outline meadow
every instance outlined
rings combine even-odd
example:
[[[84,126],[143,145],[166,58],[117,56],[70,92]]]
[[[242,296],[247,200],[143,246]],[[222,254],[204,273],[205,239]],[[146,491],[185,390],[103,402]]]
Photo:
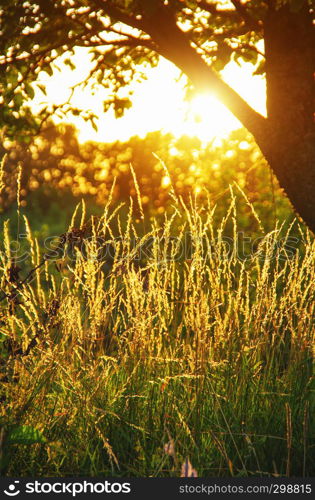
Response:
[[[315,468],[315,402],[313,369],[315,318],[315,241],[310,232],[290,213],[290,223],[282,217],[268,230],[269,217],[258,211],[238,183],[229,187],[224,209],[217,208],[206,195],[201,200],[193,193],[184,199],[170,181],[168,211],[147,216],[136,175],[133,170],[134,196],[125,204],[113,199],[115,187],[109,190],[106,202],[91,216],[83,201],[79,203],[62,234],[47,235],[43,229],[34,234],[32,227],[38,222],[25,216],[17,189],[18,206],[13,227],[7,219],[3,221],[0,259],[0,473],[12,476],[180,476],[183,462],[188,458],[199,476],[313,476]],[[16,243],[15,233],[17,223],[23,238]]]

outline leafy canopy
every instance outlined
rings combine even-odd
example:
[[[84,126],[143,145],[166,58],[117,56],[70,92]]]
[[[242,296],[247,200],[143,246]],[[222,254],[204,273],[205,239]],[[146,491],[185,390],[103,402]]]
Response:
[[[56,108],[44,108],[38,117],[33,117],[25,103],[34,97],[34,82],[44,94],[45,86],[35,81],[42,70],[52,76],[52,65],[62,54],[66,54],[65,63],[73,67],[71,56],[77,46],[90,48],[93,62],[89,76],[81,85],[93,80],[110,89],[111,97],[105,105],[105,111],[112,106],[119,117],[130,104],[129,99],[119,97],[119,89],[127,85],[137,76],[141,75],[140,64],[156,65],[160,55],[167,57],[187,73],[186,63],[191,56],[191,66],[203,59],[211,69],[213,90],[220,90],[220,81],[217,74],[231,59],[249,61],[256,66],[256,73],[264,73],[264,55],[257,47],[257,43],[263,36],[263,18],[269,1],[211,0],[29,0],[22,2],[18,0],[2,0],[0,11],[1,34],[0,41],[0,83],[2,95],[2,103],[0,121],[9,136],[28,129],[32,135]],[[293,9],[298,7],[300,0],[290,0]],[[63,109],[66,113],[72,107],[66,102]],[[87,113],[85,119],[93,121],[95,116]],[[193,80],[193,72],[189,76]],[[80,110],[72,110],[78,114]]]

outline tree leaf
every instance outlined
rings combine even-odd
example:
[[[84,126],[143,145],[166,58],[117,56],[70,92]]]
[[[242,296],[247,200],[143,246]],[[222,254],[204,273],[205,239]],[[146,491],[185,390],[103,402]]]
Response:
[[[25,87],[25,91],[28,96],[32,99],[33,99],[35,94],[34,89],[31,84],[26,84]]]
[[[76,66],[75,65],[70,58],[67,58],[63,61],[65,65],[69,66],[71,70],[77,69],[76,68]]]
[[[253,73],[253,75],[263,75],[265,72],[265,61],[264,59],[260,61],[256,67]]]
[[[41,70],[44,71],[50,76],[54,75],[53,74],[53,71],[50,65],[47,65],[46,67]]]
[[[44,95],[47,95],[46,88],[43,84],[37,84],[37,86],[41,91]]]

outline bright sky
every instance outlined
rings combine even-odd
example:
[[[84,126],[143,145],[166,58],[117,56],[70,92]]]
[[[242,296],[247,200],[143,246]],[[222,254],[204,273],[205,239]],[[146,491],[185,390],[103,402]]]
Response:
[[[67,121],[73,123],[79,129],[79,141],[94,140],[104,142],[110,142],[118,139],[125,140],[134,135],[145,136],[149,131],[160,130],[164,132],[172,132],[176,137],[185,134],[198,137],[204,142],[228,135],[232,130],[240,127],[240,123],[234,117],[221,103],[209,94],[196,96],[189,102],[184,101],[184,79],[179,80],[179,70],[165,59],[161,59],[159,65],[155,68],[146,69],[147,81],[133,84],[132,108],[126,111],[125,116],[116,120],[113,112],[103,113],[103,102],[109,94],[108,90],[100,86],[94,93],[89,86],[85,89],[76,89],[71,100],[73,105],[85,110],[89,109],[99,116],[97,133],[88,122],[87,124],[82,118],[71,116],[62,119],[56,118],[54,122]],[[39,74],[41,82],[46,84],[47,97],[40,90],[36,91],[33,107],[35,112],[41,107],[41,103],[61,104],[69,98],[71,86],[83,80],[88,74],[91,67],[90,56],[87,48],[78,48],[72,59],[77,68],[73,71],[67,66],[59,64],[61,71],[55,70],[52,78],[43,72]],[[253,65],[245,62],[241,67],[233,62],[228,64],[222,73],[223,79],[238,92],[258,111],[265,114],[265,80],[260,76],[252,76]]]

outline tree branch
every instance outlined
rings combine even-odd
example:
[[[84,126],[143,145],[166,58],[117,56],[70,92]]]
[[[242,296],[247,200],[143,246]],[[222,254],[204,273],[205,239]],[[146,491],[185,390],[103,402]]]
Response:
[[[258,143],[260,138],[263,138],[267,120],[250,106],[238,93],[222,80],[218,74],[210,67],[206,63],[190,44],[189,40],[186,35],[178,26],[175,19],[170,11],[167,7],[163,6],[152,18],[145,17],[146,29],[147,32],[158,47],[158,52],[163,56],[171,61],[185,73],[197,89],[202,92],[211,91],[215,93],[218,98],[255,137]]]
[[[245,22],[247,29],[254,31],[261,31],[262,27],[260,23],[251,16],[248,12],[245,6],[238,0],[231,0],[235,8],[233,9],[218,9],[217,4],[209,3],[205,0],[201,0],[198,5],[201,9],[215,16],[220,16],[224,18],[236,21],[240,21],[240,18]]]
[[[98,41],[94,41],[86,39],[86,40],[76,40],[76,46],[91,47],[113,46],[114,48],[133,47],[142,47],[157,51],[157,47],[149,40],[141,39],[135,40],[128,38],[129,39],[113,40],[112,41],[101,39]]]
[[[232,49],[235,51],[242,50],[243,48],[252,50],[265,59],[265,53],[261,51],[253,44],[249,43],[241,42],[242,43],[238,43],[238,47],[236,49]]]
[[[257,31],[261,30],[262,25],[261,27],[260,23],[249,14],[246,8],[241,2],[240,0],[231,0],[236,10],[243,19],[248,27],[253,31]]]
[[[234,9],[221,9],[223,10],[218,9],[217,5],[213,3],[208,3],[206,0],[202,0],[198,2],[198,7],[207,12],[213,15],[215,15],[225,17],[234,20],[239,20],[239,13]]]
[[[113,5],[112,0],[92,0],[95,5],[104,12],[104,14],[114,19],[136,29],[143,31],[144,27],[142,21],[133,16],[130,15]]]

